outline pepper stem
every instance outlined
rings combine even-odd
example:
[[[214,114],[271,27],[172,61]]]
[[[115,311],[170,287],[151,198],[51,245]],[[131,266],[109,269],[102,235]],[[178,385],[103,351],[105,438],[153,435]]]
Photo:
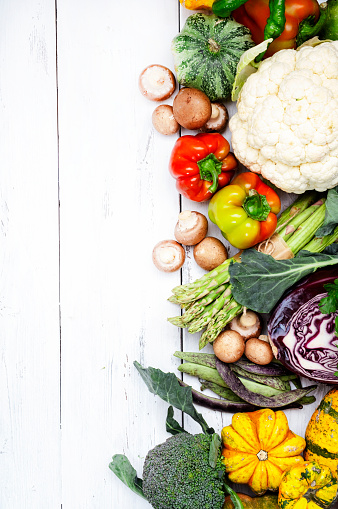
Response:
[[[215,193],[218,187],[218,176],[221,172],[222,166],[222,162],[218,160],[214,154],[209,154],[208,156],[201,160],[197,162],[200,172],[200,176],[202,180],[212,181],[212,183],[208,190],[212,193]]]
[[[255,189],[251,189],[243,204],[243,208],[250,218],[260,221],[266,221],[271,210],[271,208],[267,201],[266,196],[259,194]]]

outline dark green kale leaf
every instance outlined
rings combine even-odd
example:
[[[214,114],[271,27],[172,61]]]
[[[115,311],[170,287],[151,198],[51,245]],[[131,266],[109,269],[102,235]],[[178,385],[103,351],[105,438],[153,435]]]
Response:
[[[320,253],[313,253],[306,251],[300,251],[296,258],[285,260],[275,260],[272,256],[261,253],[253,249],[244,250],[241,256],[241,263],[232,263],[229,268],[230,278],[234,299],[240,304],[254,311],[262,313],[269,313],[282,296],[284,292],[301,279],[313,272],[322,267],[338,264],[338,255],[326,252]]]
[[[327,198],[325,206],[325,217],[323,225],[316,231],[315,236],[320,237],[332,234],[335,228],[338,224],[338,185],[334,188],[329,190],[327,194]]]
[[[174,418],[174,410],[172,405],[168,409],[166,423],[166,431],[174,435],[181,433],[185,431]]]
[[[173,373],[165,373],[158,369],[150,367],[148,368],[144,368],[136,361],[134,361],[134,366],[136,367],[147,386],[150,392],[160,397],[171,405],[191,416],[196,422],[200,424],[204,433],[211,433],[215,432],[208,425],[201,414],[197,412],[193,404],[192,392],[191,387],[182,387],[179,383],[175,374]]]
[[[143,483],[142,479],[137,477],[137,472],[131,464],[126,456],[121,454],[117,454],[113,456],[112,461],[109,465],[109,467],[122,482],[133,491],[141,497],[145,498],[142,487]]]

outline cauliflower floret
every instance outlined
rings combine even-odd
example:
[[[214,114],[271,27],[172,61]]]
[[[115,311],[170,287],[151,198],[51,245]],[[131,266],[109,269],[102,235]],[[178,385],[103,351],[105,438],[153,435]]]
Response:
[[[321,43],[315,47],[304,46],[298,50],[282,50],[262,62],[257,72],[249,76],[241,91],[237,104],[237,113],[231,118],[229,126],[232,133],[232,144],[234,152],[239,161],[253,172],[259,173],[283,191],[299,194],[311,189],[324,191],[337,185],[338,181],[338,41]]]

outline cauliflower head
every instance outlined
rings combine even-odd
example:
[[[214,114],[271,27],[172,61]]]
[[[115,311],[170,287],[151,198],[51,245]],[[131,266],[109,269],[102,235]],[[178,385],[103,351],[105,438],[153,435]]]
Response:
[[[237,104],[237,112],[231,119],[229,124],[232,135],[232,144],[235,155],[242,164],[252,171],[260,174],[283,191],[300,194],[311,189],[323,191],[338,185],[338,41],[321,43],[315,47],[305,46],[297,50],[281,50],[261,63],[257,72],[248,78],[241,91]]]

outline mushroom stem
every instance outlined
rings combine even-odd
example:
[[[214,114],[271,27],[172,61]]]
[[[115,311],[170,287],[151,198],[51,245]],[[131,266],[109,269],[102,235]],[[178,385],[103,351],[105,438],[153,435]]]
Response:
[[[241,325],[244,327],[251,327],[255,325],[258,320],[258,319],[257,315],[253,312],[249,310],[249,312],[244,306],[244,310],[239,320]]]

